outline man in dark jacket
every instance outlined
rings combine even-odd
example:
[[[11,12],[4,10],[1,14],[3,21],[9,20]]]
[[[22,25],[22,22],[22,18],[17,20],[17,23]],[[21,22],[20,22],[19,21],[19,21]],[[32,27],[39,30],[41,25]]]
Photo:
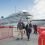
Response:
[[[28,40],[29,40],[32,29],[32,25],[31,22],[27,24],[25,28],[26,29],[26,33]]]
[[[21,39],[23,39],[23,29],[25,28],[25,24],[21,21],[19,21],[17,25],[17,30],[19,30],[19,32],[18,37],[21,33]]]

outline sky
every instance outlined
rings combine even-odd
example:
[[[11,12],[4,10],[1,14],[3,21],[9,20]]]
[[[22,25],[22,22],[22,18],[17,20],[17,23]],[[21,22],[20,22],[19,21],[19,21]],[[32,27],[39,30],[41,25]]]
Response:
[[[24,10],[27,11],[32,15],[33,15],[33,19],[45,19],[45,0],[0,0],[0,18],[2,16],[7,17],[12,14],[16,12]]]
[[[37,19],[45,19],[45,0],[35,0],[34,2],[35,4],[32,9],[31,12],[32,15],[33,13],[34,17],[32,18]]]

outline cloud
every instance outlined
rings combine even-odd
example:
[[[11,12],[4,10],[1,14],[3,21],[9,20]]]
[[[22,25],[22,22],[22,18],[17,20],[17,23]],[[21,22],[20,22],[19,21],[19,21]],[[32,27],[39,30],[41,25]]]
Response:
[[[35,5],[37,3],[38,3],[39,0],[34,0]]]
[[[35,0],[34,3],[35,4],[30,12],[33,16],[34,15],[33,19],[45,19],[45,0]]]

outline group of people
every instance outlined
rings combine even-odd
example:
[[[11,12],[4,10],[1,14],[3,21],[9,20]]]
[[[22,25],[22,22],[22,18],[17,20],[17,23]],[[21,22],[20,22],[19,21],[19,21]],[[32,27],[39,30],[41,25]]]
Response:
[[[26,25],[20,20],[17,25],[17,32],[19,29],[19,32],[18,36],[21,34],[21,39],[23,39],[23,29],[25,29],[24,34],[25,32],[28,40],[30,39],[30,35],[32,31],[32,27],[33,27],[31,23],[31,21],[26,24]],[[34,31],[35,29],[34,34],[36,30],[35,26],[34,25]],[[18,40],[19,38],[16,39]],[[37,32],[36,31],[36,33],[37,33]]]

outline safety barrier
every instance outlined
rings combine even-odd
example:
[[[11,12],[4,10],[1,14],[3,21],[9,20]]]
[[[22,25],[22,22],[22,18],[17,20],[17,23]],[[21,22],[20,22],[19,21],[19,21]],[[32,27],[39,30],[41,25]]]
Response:
[[[39,34],[43,31],[45,31],[45,27],[40,26],[40,27],[37,28],[37,31]]]
[[[39,27],[38,30],[39,34],[38,41],[38,45],[45,45],[45,27]]]
[[[20,31],[18,30],[17,32],[17,28],[13,26],[0,26],[0,40],[7,38],[16,37],[17,37]],[[24,34],[24,29],[23,32]]]
[[[0,40],[6,38],[13,37],[13,27],[11,26],[0,26]]]

